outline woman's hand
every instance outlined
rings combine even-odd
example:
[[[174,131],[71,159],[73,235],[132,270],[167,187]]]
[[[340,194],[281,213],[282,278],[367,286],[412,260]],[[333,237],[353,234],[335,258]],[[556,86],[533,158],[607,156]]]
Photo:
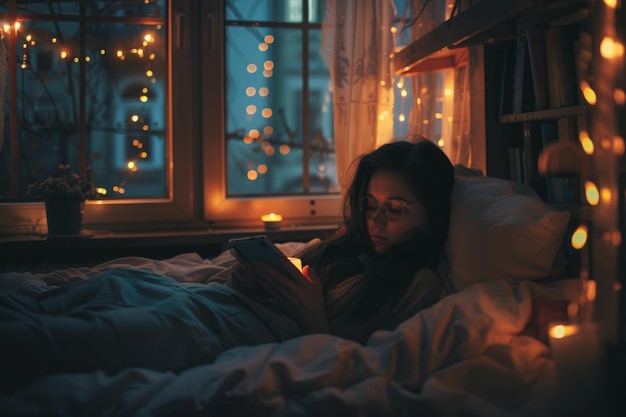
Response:
[[[292,272],[288,274],[281,271],[264,261],[259,261],[253,265],[258,279],[258,285],[262,286],[269,294],[279,301],[286,311],[290,315],[305,334],[320,333],[328,333],[328,324],[326,319],[324,298],[322,287],[316,274],[309,266],[304,266],[302,274],[289,260],[285,259],[285,269]]]
[[[237,260],[237,264],[235,265],[231,274],[231,278],[228,284],[231,287],[244,294],[251,296],[257,295],[256,294],[259,284],[258,285],[257,275],[251,264],[247,261],[235,250],[231,248],[230,252],[233,257]]]

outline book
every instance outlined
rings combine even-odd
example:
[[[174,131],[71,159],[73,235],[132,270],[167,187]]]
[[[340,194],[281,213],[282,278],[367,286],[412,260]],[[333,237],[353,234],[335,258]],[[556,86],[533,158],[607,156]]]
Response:
[[[534,94],[534,110],[541,110],[549,107],[549,94],[546,51],[544,35],[545,27],[534,26],[526,29],[526,36],[532,82]]]
[[[526,42],[525,37],[521,37],[516,43],[515,54],[515,63],[513,73],[513,81],[512,100],[511,113],[521,113],[523,109],[524,83],[526,66]]]
[[[574,48],[574,44],[576,40],[572,36],[571,31],[563,27],[552,27],[545,30],[545,46],[547,77],[550,90],[549,97],[549,106],[553,108],[575,105],[578,103],[576,64]]]
[[[502,57],[500,87],[500,115],[512,113],[513,93],[513,74],[515,70],[515,64],[517,51],[516,50],[516,41],[502,51]]]
[[[577,125],[576,118],[568,117],[552,121],[548,121],[541,123],[541,132],[543,151],[545,154],[547,151],[550,157],[544,158],[544,164],[549,163],[546,167],[546,172],[541,172],[545,178],[546,196],[546,201],[554,203],[579,203],[581,198],[580,189],[580,173],[574,172],[567,169],[567,171],[562,171],[563,167],[569,167],[569,164],[563,164],[563,161],[557,158],[571,158],[571,154],[567,153],[563,156],[558,146],[550,149],[550,145],[556,144],[561,145],[572,142],[571,138],[566,135],[577,134]]]

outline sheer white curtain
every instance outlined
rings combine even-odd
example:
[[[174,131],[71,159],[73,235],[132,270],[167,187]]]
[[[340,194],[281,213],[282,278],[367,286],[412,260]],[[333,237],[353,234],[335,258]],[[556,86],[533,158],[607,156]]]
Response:
[[[390,71],[390,55],[393,49],[393,42],[390,30],[394,15],[392,2],[385,0],[327,0],[322,37],[322,53],[330,69],[334,100],[334,136],[336,163],[340,188],[345,191],[348,170],[356,157],[374,149],[379,145],[390,140],[393,133],[393,75]]]
[[[409,115],[409,135],[420,134],[438,143],[453,163],[471,166],[470,107],[469,92],[469,55],[466,50],[465,54],[457,58],[458,65],[454,68],[447,69],[415,75],[408,78],[414,99]],[[449,18],[456,2],[452,0],[411,0],[413,21],[409,23],[411,39],[417,39],[431,31]]]
[[[392,74],[390,57],[396,47],[391,29],[398,14],[404,15],[396,24],[403,24],[406,10],[398,10],[393,0],[327,0],[322,35],[322,54],[330,69],[334,99],[334,139],[337,170],[340,188],[345,190],[349,167],[356,157],[392,139],[394,134],[394,123],[400,123],[394,113],[394,85],[397,78]],[[469,59],[464,59],[464,63],[455,68],[404,77],[404,82],[411,91],[413,100],[402,107],[408,114],[407,137],[424,136],[439,144],[453,163],[471,166],[469,86]],[[406,0],[411,9],[412,20],[398,30],[410,30],[410,39],[417,39],[447,20],[456,0]]]

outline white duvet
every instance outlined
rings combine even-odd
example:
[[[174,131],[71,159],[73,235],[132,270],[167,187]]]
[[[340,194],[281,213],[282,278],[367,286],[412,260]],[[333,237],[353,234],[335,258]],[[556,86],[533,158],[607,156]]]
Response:
[[[538,296],[567,299],[576,293],[576,280],[566,280],[547,286],[525,281],[515,287],[503,281],[479,283],[445,298],[402,323],[395,331],[378,331],[363,345],[328,335],[301,336],[284,342],[229,349],[210,362],[184,369],[177,373],[137,367],[126,368],[113,375],[96,372],[52,375],[38,378],[17,391],[0,393],[0,416],[69,416],[108,415],[115,416],[274,415],[375,416],[379,415],[472,416],[548,416],[556,413],[557,379],[549,348],[537,339],[520,335],[531,315],[531,298]],[[113,268],[139,268],[164,274],[184,282],[220,281],[233,260],[226,255],[210,261],[188,254],[164,261],[155,261],[142,258],[125,258],[92,268],[66,270],[44,275],[17,273],[0,275],[0,285],[27,294],[40,293],[71,278],[89,279]],[[286,253],[294,248],[284,245]]]

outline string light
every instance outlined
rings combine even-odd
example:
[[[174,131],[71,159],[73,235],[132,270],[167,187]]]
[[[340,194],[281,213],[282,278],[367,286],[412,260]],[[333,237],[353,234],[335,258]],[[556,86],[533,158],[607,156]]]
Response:
[[[297,130],[289,127],[281,109],[278,112],[274,109],[251,99],[260,99],[270,96],[271,91],[266,85],[256,85],[252,84],[244,88],[243,92],[249,101],[243,108],[246,119],[250,121],[262,119],[261,123],[266,125],[262,128],[262,132],[258,129],[252,129],[246,134],[239,136],[244,144],[256,147],[253,152],[269,158],[279,155],[287,155],[292,154],[292,147],[296,140],[298,134]],[[332,150],[332,138],[324,138],[320,132],[315,132],[310,148],[312,157],[318,159],[315,164],[311,164],[318,172],[318,177],[322,178],[328,170],[326,163],[328,157],[327,153]],[[264,79],[258,82],[265,83],[267,79],[272,78],[277,68],[277,64],[274,60],[262,58],[261,63],[257,64],[250,62],[245,65],[245,69],[248,74],[256,74],[260,72]],[[267,165],[261,164],[255,168],[256,164],[246,160],[246,178],[250,181],[256,181],[259,176],[269,172]],[[268,51],[271,45],[276,42],[276,36],[267,33],[258,44],[258,50],[263,53]],[[331,110],[330,106],[332,94],[331,88],[329,87],[321,106],[322,113],[327,113]],[[282,125],[283,129],[276,129],[270,124],[277,114]],[[278,140],[282,135],[286,135],[286,140],[282,142]]]
[[[156,42],[156,38],[153,33],[147,33],[142,38],[141,47],[135,48],[131,48],[125,51],[121,49],[116,51],[116,57],[124,62],[127,53],[135,54],[138,58],[143,58],[147,55],[145,48]],[[128,170],[127,177],[118,185],[113,186],[112,190],[116,193],[121,195],[125,194],[126,190],[123,186],[127,181],[131,174],[136,173],[139,168],[136,162],[139,160],[148,158],[148,152],[141,150],[134,159],[127,163]],[[30,47],[37,46],[38,42],[35,36],[31,33],[26,33],[22,45],[22,54],[20,68],[24,70],[30,69]],[[62,60],[70,60],[75,63],[80,63],[81,57],[77,56],[73,56],[70,49],[65,46],[60,46],[57,36],[51,36],[49,39],[49,44],[57,48],[58,57]],[[4,24],[0,36],[13,33],[16,37],[22,25],[20,22],[16,22],[12,25],[8,24]],[[138,97],[139,102],[146,103],[149,101],[149,92],[148,88],[144,87]],[[148,67],[145,73],[153,85],[157,81],[154,77],[154,71]],[[139,150],[144,147],[143,143],[134,139],[133,146]],[[107,190],[102,187],[98,187],[97,192],[101,195],[107,195]],[[150,130],[149,124],[144,123],[141,127],[142,131],[146,132]],[[148,53],[149,61],[155,60],[157,55],[153,52]],[[92,56],[86,55],[82,60],[88,63],[92,61]],[[141,120],[138,115],[133,115],[131,119],[135,123]],[[107,50],[103,48],[98,51],[100,56],[106,55]],[[144,4],[149,4],[151,0],[144,0]],[[161,29],[161,24],[155,28]]]
[[[586,225],[580,225],[574,232],[571,237],[571,246],[575,249],[582,249],[585,245],[587,241],[588,235],[588,230]]]

